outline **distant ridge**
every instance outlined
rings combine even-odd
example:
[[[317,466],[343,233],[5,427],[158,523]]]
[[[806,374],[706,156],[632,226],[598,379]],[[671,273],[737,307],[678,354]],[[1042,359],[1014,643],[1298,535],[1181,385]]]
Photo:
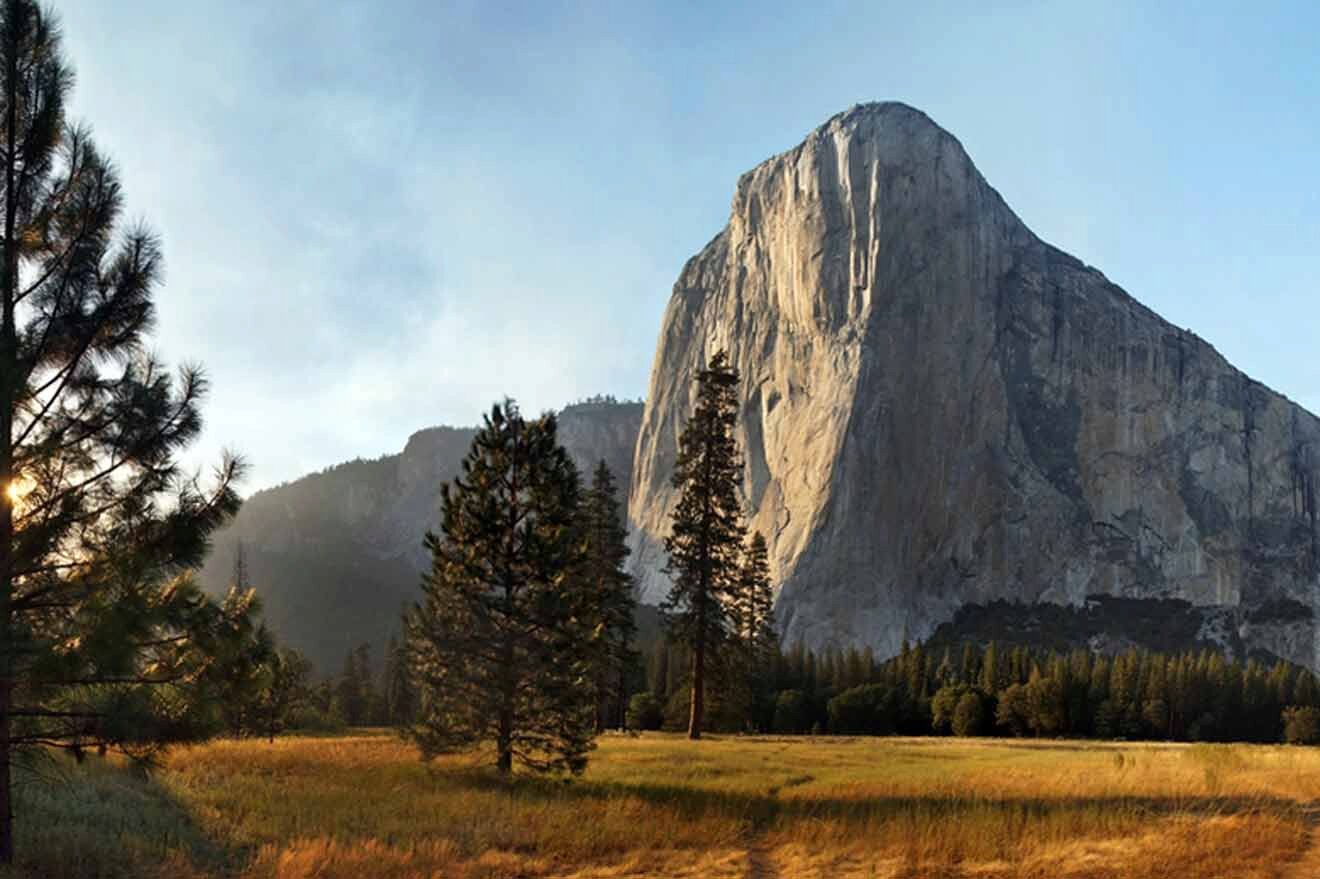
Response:
[[[231,575],[234,555],[241,540],[254,584],[263,598],[267,620],[283,642],[306,652],[323,672],[336,672],[348,648],[365,641],[374,644],[378,658],[387,638],[398,630],[400,606],[419,597],[418,578],[428,561],[421,542],[427,530],[439,527],[439,486],[456,476],[476,429],[434,426],[412,434],[401,453],[375,459],[350,461],[255,494],[248,499],[234,522],[219,534],[201,576],[205,587],[217,593],[225,588]],[[581,470],[588,471],[604,458],[623,486],[628,485],[642,404],[596,397],[568,406],[559,415],[560,438]]]

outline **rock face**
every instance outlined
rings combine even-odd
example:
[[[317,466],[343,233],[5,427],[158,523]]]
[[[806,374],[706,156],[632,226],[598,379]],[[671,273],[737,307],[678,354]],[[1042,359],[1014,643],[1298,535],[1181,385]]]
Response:
[[[323,672],[335,671],[349,647],[370,641],[379,655],[387,638],[398,630],[400,606],[419,597],[418,577],[430,561],[422,543],[426,531],[439,525],[439,487],[456,476],[475,432],[472,428],[436,427],[413,433],[401,454],[349,462],[257,494],[247,499],[235,521],[215,538],[214,547],[201,574],[204,586],[217,594],[230,583],[235,551],[241,541],[251,578],[263,600],[266,617],[282,643],[304,650]],[[587,480],[602,458],[614,470],[619,486],[628,486],[642,404],[596,401],[569,406],[559,414],[560,439]]]
[[[788,642],[868,644],[892,654],[904,636],[923,638],[963,606],[1000,600],[1082,606],[1089,595],[1184,601],[1213,612],[1244,645],[1316,667],[1317,538],[1315,484],[1320,421],[1236,369],[1203,340],[1162,320],[1096,271],[1035,237],[982,177],[956,139],[910,106],[888,103],[856,107],[829,120],[796,148],[763,163],[737,181],[729,224],[683,269],[663,319],[636,455],[630,507],[634,569],[651,601],[666,592],[661,543],[676,496],[668,484],[683,420],[694,403],[694,370],[724,347],[744,379],[739,441],[747,462],[744,492],[751,525],[766,534],[780,591],[776,613]]]

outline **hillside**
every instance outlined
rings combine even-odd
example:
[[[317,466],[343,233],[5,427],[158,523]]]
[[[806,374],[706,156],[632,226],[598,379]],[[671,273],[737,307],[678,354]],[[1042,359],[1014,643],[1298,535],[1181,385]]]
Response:
[[[219,534],[201,577],[209,591],[222,591],[231,578],[234,556],[241,541],[253,582],[263,599],[267,620],[283,642],[306,652],[323,672],[336,671],[350,646],[370,641],[379,655],[390,635],[397,631],[400,607],[418,596],[418,579],[428,561],[421,540],[439,521],[439,486],[455,477],[476,429],[437,427],[413,433],[402,452],[377,459],[348,462],[250,496],[233,523]],[[559,415],[560,437],[581,471],[588,472],[602,459],[615,471],[620,485],[627,486],[641,404],[599,400],[566,407]]]

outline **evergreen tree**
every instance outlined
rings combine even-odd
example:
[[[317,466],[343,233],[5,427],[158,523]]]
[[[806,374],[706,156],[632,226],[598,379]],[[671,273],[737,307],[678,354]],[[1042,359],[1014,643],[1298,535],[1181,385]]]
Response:
[[[360,661],[360,648],[354,648],[347,651],[343,668],[335,687],[334,710],[347,726],[359,726],[365,724],[367,704],[364,678]]]
[[[123,197],[113,165],[96,149],[87,129],[67,123],[64,105],[73,83],[53,16],[33,0],[0,0],[0,183],[3,193],[0,251],[0,863],[13,861],[11,770],[45,746],[115,748],[137,757],[148,757],[166,738],[196,734],[165,711],[166,691],[197,675],[203,663],[197,651],[219,611],[182,572],[201,563],[208,534],[230,517],[239,504],[231,485],[240,468],[232,459],[222,464],[213,488],[204,489],[180,472],[174,457],[197,436],[206,382],[195,367],[174,376],[149,353],[154,293],[161,275],[160,245],[149,229],[122,225]]]
[[[409,664],[421,696],[419,717],[409,731],[425,758],[493,742],[498,772],[510,774],[515,761],[536,771],[583,771],[593,741],[592,632],[599,611],[578,586],[586,554],[579,528],[579,487],[576,469],[556,437],[556,422],[552,414],[527,422],[510,400],[492,409],[463,463],[461,476],[443,487],[441,533],[426,536],[433,566],[422,582],[423,598],[407,615]]]
[[[759,531],[753,533],[747,543],[739,572],[737,600],[742,629],[738,634],[758,663],[767,663],[778,647],[778,637],[773,613],[774,593],[769,571],[767,543]],[[850,664],[860,669],[860,653],[857,660]]]
[[[369,643],[362,643],[354,652],[353,659],[356,666],[356,675],[360,696],[360,725],[368,725],[383,722],[382,713],[382,701],[376,688],[372,671],[371,650]]]
[[[653,650],[650,671],[648,678],[650,692],[662,703],[668,695],[669,649],[668,638],[662,637],[657,640]]]
[[[680,494],[665,547],[669,560],[665,571],[672,576],[672,589],[662,605],[672,636],[691,646],[690,701],[688,735],[692,739],[700,738],[704,719],[708,660],[714,660],[728,632],[726,603],[737,588],[744,529],[737,493],[743,466],[734,440],[737,412],[736,394],[739,377],[721,350],[697,376],[697,406],[681,435],[672,483]]]
[[[994,694],[1000,689],[1002,677],[1000,672],[998,646],[995,642],[991,641],[986,649],[982,658],[980,676],[980,690],[986,694]]]
[[[746,717],[742,727],[754,730],[768,728],[773,719],[773,681],[769,678],[779,646],[773,613],[773,589],[770,577],[766,542],[761,532],[754,532],[746,544],[735,590],[729,603],[731,629],[735,640],[732,661],[735,666],[728,683],[739,691],[741,698],[731,701],[744,703],[743,711]],[[841,681],[835,690],[847,690],[847,684]],[[840,663],[840,678],[847,665]],[[860,666],[860,655],[852,665]]]
[[[984,719],[984,705],[980,694],[974,690],[968,689],[961,695],[953,712],[951,723],[951,730],[954,735],[962,737],[981,735]]]
[[[274,639],[258,618],[261,606],[250,578],[241,541],[236,551],[230,584],[217,619],[216,638],[204,675],[206,685],[202,692],[211,699],[224,731],[233,736],[240,736],[260,725],[258,701],[264,685],[263,673],[274,654]]]
[[[407,726],[414,721],[416,709],[416,697],[408,667],[406,644],[392,635],[388,645],[384,679],[382,688],[385,707],[385,722],[389,725],[399,727]]]
[[[261,670],[261,688],[258,695],[256,721],[267,738],[272,741],[276,735],[287,729],[294,714],[309,698],[310,661],[297,650],[286,648],[273,651]]]
[[[625,721],[627,675],[637,660],[631,645],[636,631],[635,621],[636,603],[633,579],[623,568],[630,549],[626,545],[626,532],[613,474],[602,459],[594,473],[592,485],[585,495],[580,513],[586,547],[586,556],[582,571],[582,587],[590,596],[597,615],[593,638],[596,651],[593,674],[597,695],[596,728],[599,733],[609,725],[622,727]]]
[[[230,587],[221,604],[214,640],[203,676],[205,684],[201,689],[202,698],[210,700],[218,712],[225,731],[233,736],[241,736],[261,726],[259,699],[265,683],[263,673],[275,650],[273,637],[258,618],[260,603],[253,588],[240,588],[236,580]]]

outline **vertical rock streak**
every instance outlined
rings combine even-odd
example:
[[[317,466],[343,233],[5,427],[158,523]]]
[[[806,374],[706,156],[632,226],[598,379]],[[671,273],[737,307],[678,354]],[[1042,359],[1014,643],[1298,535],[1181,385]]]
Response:
[[[668,481],[696,367],[725,346],[745,379],[741,445],[748,461],[745,490],[752,526],[767,534],[786,639],[815,645],[853,641],[894,653],[904,630],[921,638],[963,605],[1001,599],[1081,605],[1088,595],[1183,599],[1196,605],[1231,609],[1243,643],[1316,666],[1316,535],[1310,446],[1320,434],[1317,418],[1244,376],[1195,335],[1171,326],[1083,263],[1035,238],[980,175],[958,142],[924,115],[898,103],[850,109],[738,180],[729,225],[683,268],[661,328],[634,464],[630,507],[632,559],[646,598],[657,601],[666,592],[661,544],[674,498]]]

